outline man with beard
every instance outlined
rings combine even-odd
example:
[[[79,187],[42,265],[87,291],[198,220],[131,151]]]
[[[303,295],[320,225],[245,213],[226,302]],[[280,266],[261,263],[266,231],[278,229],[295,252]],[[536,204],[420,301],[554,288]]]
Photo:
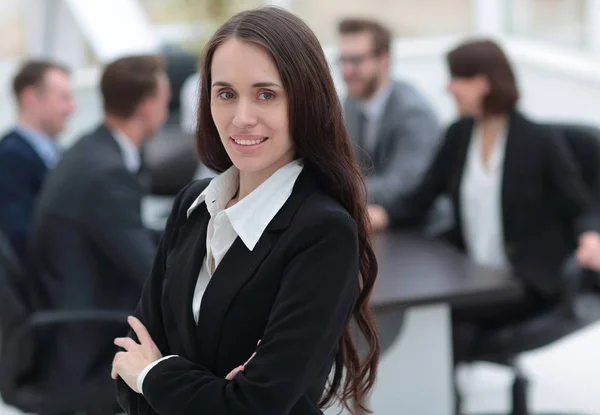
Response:
[[[407,193],[419,183],[442,138],[442,131],[438,120],[427,100],[412,86],[405,82],[390,79],[391,32],[373,19],[349,18],[340,22],[338,28],[339,38],[339,61],[347,92],[344,108],[346,124],[356,148],[361,164],[364,168],[369,201],[369,209],[374,227],[377,228],[378,213],[388,209],[393,200]],[[438,205],[436,209],[436,221],[437,214],[442,207]]]

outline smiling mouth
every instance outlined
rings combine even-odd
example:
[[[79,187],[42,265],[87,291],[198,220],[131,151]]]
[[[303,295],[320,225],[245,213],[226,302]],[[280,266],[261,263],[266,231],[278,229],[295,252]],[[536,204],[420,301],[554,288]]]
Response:
[[[264,137],[260,139],[240,139],[232,138],[233,141],[237,144],[243,146],[248,146],[257,145],[262,143],[268,139],[268,137]]]

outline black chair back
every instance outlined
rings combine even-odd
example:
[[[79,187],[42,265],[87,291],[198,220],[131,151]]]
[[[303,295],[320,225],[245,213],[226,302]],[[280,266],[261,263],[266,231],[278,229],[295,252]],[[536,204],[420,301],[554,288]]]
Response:
[[[26,413],[97,413],[111,413],[111,408],[115,401],[115,396],[111,379],[105,377],[103,371],[90,371],[90,378],[82,381],[75,390],[67,388],[62,394],[45,388],[52,386],[46,383],[46,355],[49,348],[47,333],[60,333],[65,326],[74,331],[79,327],[101,330],[106,328],[113,333],[117,328],[125,334],[127,330],[126,318],[130,311],[94,309],[86,310],[57,310],[33,311],[29,305],[26,287],[32,282],[26,271],[14,253],[5,236],[0,232],[0,394],[4,403],[15,407]]]
[[[22,288],[26,281],[26,275],[23,267],[4,234],[0,232],[0,331],[3,335],[14,327],[22,324],[30,313]]]
[[[163,49],[162,53],[164,58],[166,68],[166,72],[170,82],[172,95],[169,104],[169,115],[167,125],[179,125],[180,121],[181,107],[181,94],[182,88],[186,80],[191,76],[197,73],[199,58],[197,54],[192,53],[177,45],[166,45]]]
[[[200,165],[200,161],[197,154],[195,139],[192,135],[187,134],[176,128],[165,128],[144,146],[143,152],[144,164],[149,176],[150,187],[149,191],[152,195],[167,196],[174,196],[194,178],[196,172]]]
[[[555,128],[559,129],[563,134],[569,147],[581,170],[582,178],[584,182],[596,198],[597,201],[600,200],[600,129],[593,126],[573,124],[557,124],[550,124]]]
[[[0,392],[6,399],[20,381],[21,376],[29,371],[33,361],[33,339],[14,335],[23,327],[28,324],[28,319],[31,313],[26,300],[23,289],[27,283],[27,277],[23,267],[4,234],[0,233]]]

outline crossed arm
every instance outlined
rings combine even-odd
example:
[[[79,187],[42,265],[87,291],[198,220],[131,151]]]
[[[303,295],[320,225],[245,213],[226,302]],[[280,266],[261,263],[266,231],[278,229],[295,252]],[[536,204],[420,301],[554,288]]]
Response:
[[[160,301],[164,270],[165,242],[161,244],[152,275],[145,288],[136,315],[145,325],[148,335],[143,332],[128,339],[117,341],[127,349],[115,358],[113,376],[118,376],[119,402],[128,414],[188,415],[202,413],[221,415],[253,414],[262,415],[269,413],[287,414],[306,392],[313,381],[330,359],[345,328],[356,298],[358,283],[358,242],[356,226],[350,216],[332,213],[316,221],[311,227],[299,232],[294,244],[294,250],[282,276],[280,286],[259,350],[247,366],[248,370],[240,372],[231,380],[218,378],[205,367],[184,357],[175,357],[161,361],[148,372],[143,383],[143,396],[136,391],[137,376],[147,365],[167,352],[165,333],[161,318]],[[166,241],[170,232],[167,228]]]

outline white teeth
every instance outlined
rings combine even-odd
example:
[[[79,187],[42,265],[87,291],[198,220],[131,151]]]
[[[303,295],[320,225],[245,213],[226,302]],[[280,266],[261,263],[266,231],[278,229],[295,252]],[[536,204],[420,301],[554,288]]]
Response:
[[[247,146],[259,144],[267,139],[265,138],[258,140],[242,140],[234,139],[235,143],[239,145],[243,145]]]

